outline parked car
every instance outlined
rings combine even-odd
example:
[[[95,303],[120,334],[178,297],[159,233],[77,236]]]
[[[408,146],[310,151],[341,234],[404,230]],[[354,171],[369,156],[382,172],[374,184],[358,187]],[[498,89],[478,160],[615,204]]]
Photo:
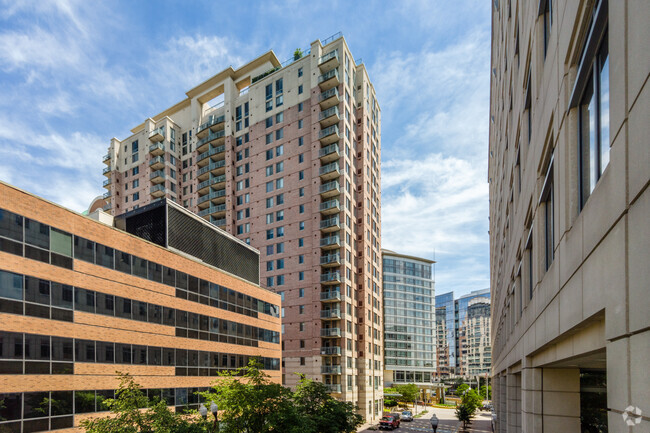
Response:
[[[403,421],[413,421],[413,416],[411,411],[404,411],[401,413],[400,420]]]
[[[392,415],[387,415],[382,417],[379,424],[379,429],[383,429],[394,430],[394,429],[399,427],[400,423],[400,420],[398,416]]]

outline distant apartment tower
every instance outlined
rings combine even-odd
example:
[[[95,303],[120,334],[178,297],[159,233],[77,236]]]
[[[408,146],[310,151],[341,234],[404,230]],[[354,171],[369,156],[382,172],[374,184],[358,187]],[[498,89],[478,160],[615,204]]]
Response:
[[[380,111],[375,92],[364,65],[356,63],[343,37],[339,34],[322,42],[317,40],[302,53],[282,64],[271,51],[237,69],[228,68],[187,92],[187,98],[134,128],[132,137],[112,140],[106,159],[108,209],[116,215],[166,196],[260,250],[262,285],[282,295],[284,383],[292,387],[298,381],[297,371],[326,384],[336,397],[357,403],[366,419],[378,416],[382,410],[382,323],[381,292]]]
[[[256,357],[275,384],[281,382],[281,344],[280,296],[259,286],[259,253],[241,241],[221,231],[178,205],[162,201],[115,219],[103,212],[84,216],[0,182],[0,432],[81,431],[79,423],[101,412],[108,416],[105,399],[114,397],[120,382],[116,371],[130,374],[150,398],[158,397],[178,410],[197,409],[201,398],[195,392],[208,389],[220,372],[237,370]],[[210,243],[213,249],[197,248],[197,237]]]
[[[473,378],[489,374],[491,366],[490,315],[490,289],[475,290],[455,300],[452,292],[442,294],[435,297],[436,316],[435,325],[437,340],[437,370],[436,374],[438,379],[446,379],[458,377]]]
[[[493,392],[499,432],[611,432],[648,431],[650,409],[648,363],[650,340],[649,260],[650,254],[650,148],[649,144],[650,94],[649,74],[650,2],[626,0],[594,0],[590,1],[546,0],[492,2],[492,52],[489,157],[491,287],[493,304]]]
[[[432,265],[434,261],[383,250],[384,354],[384,380],[387,386],[395,384],[415,383],[421,385],[431,384],[435,371],[435,337],[434,333],[435,315],[435,289],[432,277]]]

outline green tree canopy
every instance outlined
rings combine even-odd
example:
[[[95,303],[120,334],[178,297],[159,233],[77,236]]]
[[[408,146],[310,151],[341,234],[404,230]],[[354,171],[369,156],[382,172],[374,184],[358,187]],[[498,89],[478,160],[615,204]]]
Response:
[[[399,400],[403,401],[410,402],[414,401],[419,395],[419,388],[414,384],[405,384],[403,385],[396,385],[395,388],[398,393],[402,395],[402,396]]]

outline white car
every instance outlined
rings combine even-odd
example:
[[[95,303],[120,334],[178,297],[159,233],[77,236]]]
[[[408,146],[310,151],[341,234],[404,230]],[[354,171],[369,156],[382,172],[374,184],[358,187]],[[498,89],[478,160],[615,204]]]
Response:
[[[408,411],[403,411],[401,414],[400,419],[401,417],[401,421],[413,421],[413,417],[412,412]]]

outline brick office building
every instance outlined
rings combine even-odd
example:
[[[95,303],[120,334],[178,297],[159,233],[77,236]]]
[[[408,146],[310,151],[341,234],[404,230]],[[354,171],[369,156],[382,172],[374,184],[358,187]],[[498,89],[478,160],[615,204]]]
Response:
[[[72,428],[91,413],[104,410],[102,400],[112,397],[118,383],[114,371],[129,372],[151,397],[156,396],[179,408],[195,405],[198,401],[193,392],[210,385],[219,370],[236,368],[245,365],[251,357],[258,357],[273,380],[280,382],[280,296],[259,287],[259,257],[258,252],[177,205],[161,201],[115,220],[105,213],[96,214],[99,221],[68,210],[0,182],[0,403],[0,432],[28,432]],[[196,239],[203,239],[212,246],[197,245]]]

